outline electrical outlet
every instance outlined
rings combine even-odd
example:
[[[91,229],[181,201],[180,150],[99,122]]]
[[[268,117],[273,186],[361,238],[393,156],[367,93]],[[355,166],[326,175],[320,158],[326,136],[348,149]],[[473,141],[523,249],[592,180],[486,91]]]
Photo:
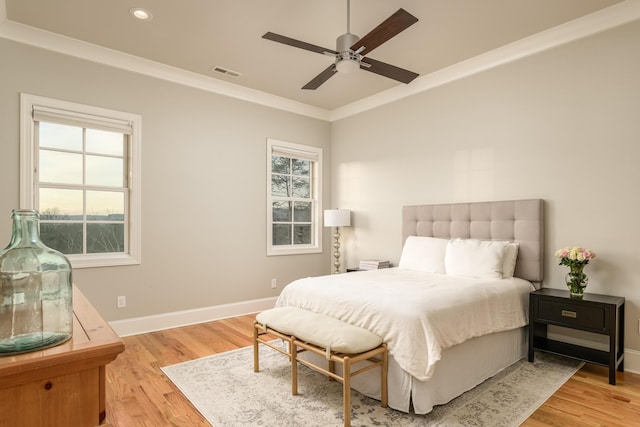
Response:
[[[274,277],[271,281],[271,288],[274,289],[277,287],[277,281]]]
[[[118,296],[117,299],[117,308],[125,308],[126,306],[126,296]]]

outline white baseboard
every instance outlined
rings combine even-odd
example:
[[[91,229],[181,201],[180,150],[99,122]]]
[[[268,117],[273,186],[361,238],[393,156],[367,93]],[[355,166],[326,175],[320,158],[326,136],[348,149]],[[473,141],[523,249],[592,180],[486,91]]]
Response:
[[[213,306],[161,314],[114,321],[108,323],[120,337],[121,337],[184,326],[216,320],[232,317],[255,313],[268,309],[273,308],[277,297],[271,297],[262,299],[252,300],[236,303]]]
[[[624,370],[633,373],[640,374],[640,351],[628,349],[625,349]]]
[[[109,322],[111,326],[118,335],[122,337],[200,323],[254,313],[273,308],[275,304],[276,297],[245,301],[236,303],[213,306],[201,308],[121,320]],[[630,372],[640,374],[640,351],[625,348],[624,370]],[[602,344],[550,332],[548,337],[559,339],[579,345],[585,345],[603,350],[607,349]]]

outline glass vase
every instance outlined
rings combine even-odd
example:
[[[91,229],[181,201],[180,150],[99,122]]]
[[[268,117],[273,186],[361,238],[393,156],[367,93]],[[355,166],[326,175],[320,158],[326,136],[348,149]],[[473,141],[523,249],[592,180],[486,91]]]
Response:
[[[38,224],[39,218],[38,212],[33,210],[12,210],[12,235],[8,246],[0,251],[0,355],[17,354],[54,346],[71,339],[72,334],[73,320],[72,293],[72,270],[69,261],[63,254],[44,245],[40,240]]]
[[[576,265],[574,266],[570,266],[570,272],[566,274],[565,279],[568,289],[569,287],[570,297],[573,298],[583,298],[584,290],[588,284],[588,277],[583,271],[585,265]]]

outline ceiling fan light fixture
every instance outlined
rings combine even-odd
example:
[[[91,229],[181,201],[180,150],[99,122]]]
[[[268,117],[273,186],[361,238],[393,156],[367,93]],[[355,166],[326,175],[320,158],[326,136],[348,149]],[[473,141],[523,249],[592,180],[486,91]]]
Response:
[[[358,60],[351,58],[345,59],[339,60],[336,64],[336,68],[338,72],[347,74],[352,73],[360,69],[360,64]]]

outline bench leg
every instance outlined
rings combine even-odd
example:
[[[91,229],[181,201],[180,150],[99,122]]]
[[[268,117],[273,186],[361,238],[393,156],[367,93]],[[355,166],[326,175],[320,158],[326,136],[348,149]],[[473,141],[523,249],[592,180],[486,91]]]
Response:
[[[386,408],[388,404],[388,362],[388,353],[386,344],[383,344],[385,350],[382,354],[381,377],[381,406]]]
[[[335,361],[331,360],[329,360],[328,363],[328,368],[329,372],[334,373],[335,373]],[[334,381],[334,378],[330,376],[328,378],[329,381]]]
[[[259,363],[258,336],[259,336],[258,329],[258,323],[259,322],[255,321],[253,327],[253,340],[254,362],[254,372],[258,372],[259,370]]]
[[[297,375],[297,347],[294,343],[294,339],[292,336],[289,343],[290,353],[292,378],[291,376],[292,384],[292,395],[297,395],[298,393],[297,386],[298,382]]]
[[[346,356],[343,360],[343,400],[344,422],[344,427],[351,427],[351,414],[350,393],[351,389],[350,385],[351,373],[350,358]]]

